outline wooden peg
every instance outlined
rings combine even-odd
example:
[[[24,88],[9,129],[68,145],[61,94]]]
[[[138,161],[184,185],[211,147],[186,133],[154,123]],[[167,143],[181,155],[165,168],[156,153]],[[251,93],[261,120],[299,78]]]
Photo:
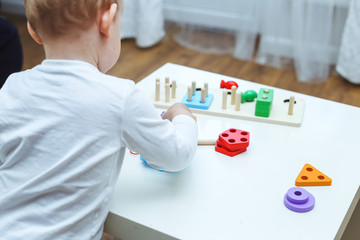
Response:
[[[188,96],[187,101],[191,102],[192,100],[192,87],[188,87]]]
[[[198,145],[215,145],[217,140],[207,139],[199,139],[198,141]]]
[[[235,109],[236,111],[240,111],[240,107],[242,95],[240,91],[239,93],[236,94],[236,104]]]
[[[288,115],[293,115],[293,111],[295,99],[295,97],[293,96],[290,97],[289,106]]]
[[[174,100],[176,97],[176,82],[174,79],[172,82],[172,86],[171,84],[172,88],[172,94],[171,96]]]
[[[155,97],[155,101],[160,101],[160,81],[158,78],[156,81],[156,86]]]
[[[223,91],[222,102],[222,109],[226,109],[227,107],[227,97],[228,93],[227,90],[225,90]]]
[[[165,80],[165,87],[167,83],[168,85],[170,82],[170,81],[169,77],[166,77]]]
[[[194,81],[192,81],[192,95],[195,96],[196,90],[196,82]]]
[[[236,88],[237,90],[236,86],[232,86],[231,89],[231,105],[235,105],[236,95]]]
[[[204,83],[204,87],[206,92],[206,97],[208,97],[208,83],[206,83],[208,82]]]
[[[165,102],[170,102],[170,85],[168,82],[165,86]]]
[[[205,103],[206,94],[206,90],[204,89],[205,88],[201,89],[201,103]]]

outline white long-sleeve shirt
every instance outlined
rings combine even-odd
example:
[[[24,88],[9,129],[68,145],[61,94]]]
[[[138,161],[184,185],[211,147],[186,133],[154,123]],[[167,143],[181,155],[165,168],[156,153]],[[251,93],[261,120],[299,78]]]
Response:
[[[108,212],[111,195],[122,164],[126,147],[141,154],[153,166],[159,169],[170,171],[180,171],[189,164],[196,149],[197,141],[197,124],[190,116],[178,115],[172,121],[162,120],[154,106],[144,97],[131,81],[102,74],[97,68],[85,62],[64,60],[45,60],[42,64],[30,70],[11,75],[0,92],[0,239],[100,239],[104,222]]]

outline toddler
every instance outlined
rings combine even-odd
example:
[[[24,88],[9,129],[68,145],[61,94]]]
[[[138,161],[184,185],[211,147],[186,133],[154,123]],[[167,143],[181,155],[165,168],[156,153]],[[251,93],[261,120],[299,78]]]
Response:
[[[153,168],[172,172],[179,171],[188,166],[195,152],[197,144],[197,125],[190,110],[180,103],[174,105],[160,118],[160,113],[137,89],[133,81],[113,77],[105,74],[116,62],[120,53],[120,30],[123,7],[123,0],[25,0],[29,32],[35,41],[44,46],[46,58],[41,64],[29,70],[11,75],[0,91],[0,239],[101,239],[103,224],[108,213],[112,193],[122,165],[126,147],[141,154]]]

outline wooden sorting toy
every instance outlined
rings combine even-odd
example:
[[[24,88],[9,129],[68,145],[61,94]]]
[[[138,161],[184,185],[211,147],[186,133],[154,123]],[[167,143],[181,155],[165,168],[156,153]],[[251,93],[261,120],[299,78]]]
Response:
[[[327,186],[331,185],[332,181],[333,180],[321,172],[311,165],[309,164],[305,164],[303,168],[297,178],[295,182],[296,187],[297,186]]]
[[[229,91],[230,90],[218,88],[214,89],[208,87],[208,84],[204,84],[205,94],[205,102],[201,97],[201,91],[196,91],[196,83],[194,82],[189,85],[176,84],[172,83],[170,86],[171,90],[171,95],[170,100],[165,96],[167,95],[164,80],[159,82],[160,86],[156,87],[154,92],[150,92],[149,96],[155,106],[159,108],[168,108],[176,102],[181,102],[191,108],[193,113],[197,113],[225,117],[235,118],[254,121],[285,125],[294,126],[300,126],[303,118],[305,103],[303,99],[294,98],[293,102],[289,100],[290,96],[281,96],[277,94],[276,95],[272,89],[263,88],[263,90],[258,89],[248,90],[241,94],[239,87],[235,92],[235,104],[232,104],[234,97],[228,95]],[[259,105],[260,113],[265,116],[255,116],[257,102],[259,98],[266,94],[270,95],[272,92],[272,101],[270,105],[264,104],[265,108],[271,110],[268,112],[260,108],[262,104]],[[272,90],[268,93],[265,93],[266,90]]]

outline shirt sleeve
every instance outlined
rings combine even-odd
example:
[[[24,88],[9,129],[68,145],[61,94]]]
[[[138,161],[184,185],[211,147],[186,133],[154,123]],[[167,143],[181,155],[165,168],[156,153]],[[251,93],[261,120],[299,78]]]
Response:
[[[122,132],[122,137],[125,144],[129,149],[138,153],[146,160],[148,164],[157,169],[173,172],[181,171],[189,165],[195,153],[198,139],[198,128],[195,120],[187,115],[178,115],[171,121],[162,119],[160,115],[161,111],[156,109],[150,101],[145,96],[141,91],[134,87],[129,93],[125,101]]]

